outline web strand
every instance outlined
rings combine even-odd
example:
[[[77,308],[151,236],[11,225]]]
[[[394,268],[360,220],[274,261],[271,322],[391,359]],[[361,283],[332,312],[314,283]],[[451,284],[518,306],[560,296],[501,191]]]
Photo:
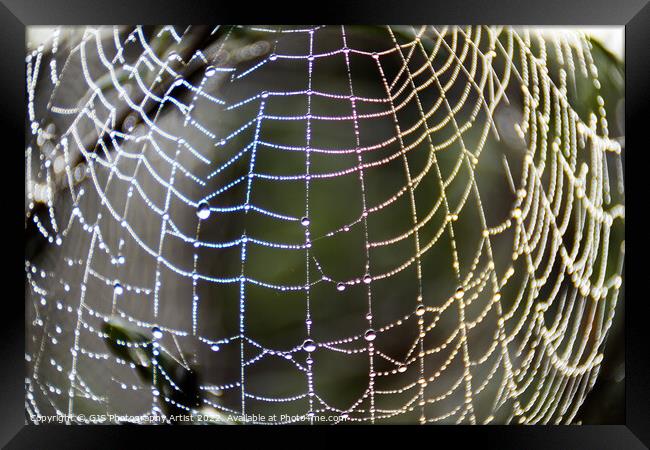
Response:
[[[611,135],[599,76],[589,37],[575,30],[548,37],[539,30],[504,27],[380,27],[375,40],[363,39],[363,28],[346,26],[173,28],[57,28],[48,40],[26,55],[29,138],[26,150],[26,221],[45,245],[45,257],[26,256],[27,299],[30,322],[27,351],[26,408],[33,420],[47,413],[75,415],[89,403],[106,412],[164,416],[162,404],[193,413],[204,407],[236,416],[275,412],[287,415],[276,423],[318,423],[323,414],[354,423],[572,423],[597,378],[622,283],[624,206],[621,142]],[[152,338],[152,380],[139,379],[134,364],[106,350],[103,324],[116,318]],[[184,389],[162,363],[169,358],[184,368],[205,364],[201,405],[182,404],[157,388],[164,379],[176,393]],[[595,106],[586,112],[574,103],[584,90]],[[329,385],[346,382],[356,386],[335,395]],[[196,50],[197,35],[209,44]]]

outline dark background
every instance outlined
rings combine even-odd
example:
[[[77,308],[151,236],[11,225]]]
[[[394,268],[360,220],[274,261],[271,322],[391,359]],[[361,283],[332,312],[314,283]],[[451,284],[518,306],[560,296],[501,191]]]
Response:
[[[327,2],[322,17],[332,22],[351,22],[368,18],[377,23],[397,22],[396,17],[402,17],[401,22],[417,22],[427,17],[426,22],[467,23],[509,23],[596,24],[625,23],[631,19],[645,2],[557,2],[503,2],[485,7],[485,2],[464,2],[463,6],[431,2],[407,9],[399,2],[358,2],[351,3]],[[114,3],[68,2],[64,5],[51,2],[16,2],[7,2],[23,23],[90,23],[125,22],[124,17],[133,17],[132,22],[167,22],[170,16],[190,22],[199,21],[208,13],[227,22],[241,22],[252,13],[246,5],[220,5],[215,2],[198,3],[192,8],[170,2],[163,9],[161,2],[156,2],[157,8],[151,9],[149,3]],[[636,448],[640,444],[622,427],[541,428],[535,427],[526,429],[510,428],[503,436],[498,429],[452,429],[420,430],[419,432],[444,434],[450,437],[471,439],[489,446],[498,442],[500,448],[547,448],[551,447],[592,448]],[[627,425],[647,443],[648,429],[642,429],[648,420],[647,329],[643,324],[648,312],[647,302],[638,301],[628,304],[626,332]],[[626,43],[627,63],[627,148],[641,148],[645,145],[643,138],[647,108],[647,75],[650,71],[647,54],[649,12],[647,8],[629,23]],[[4,101],[12,107],[2,109],[3,125],[8,133],[18,136],[14,148],[25,148],[21,142],[24,99],[22,90],[24,47],[21,23],[4,11],[2,31],[4,56],[2,73]],[[644,202],[642,178],[635,167],[626,167],[628,212],[626,235],[629,241],[640,245],[628,245],[627,261],[639,260],[647,248],[647,241],[643,239],[641,216]],[[9,437],[24,419],[15,413],[22,410],[23,395],[21,369],[16,374],[7,368],[3,373],[2,385],[5,411],[3,427]],[[22,368],[22,300],[13,303],[17,313],[5,320],[2,343],[3,360],[18,362],[13,367]],[[636,293],[630,287],[630,280],[637,286],[643,285],[643,264],[633,264],[626,277],[628,293]],[[282,21],[286,21],[286,11],[275,6],[255,10],[268,19],[282,15]],[[22,278],[23,257],[19,254],[21,245],[15,245],[15,280]],[[81,438],[95,434],[95,443],[102,442],[99,428],[74,431],[76,437]],[[50,433],[51,427],[38,427],[44,429],[39,434],[41,441],[48,435],[51,443],[63,442]],[[23,232],[19,220],[9,223],[9,233],[16,235]],[[23,211],[23,200],[16,196],[14,217],[20,217]],[[125,432],[113,436],[113,443],[129,441],[131,433]],[[22,299],[22,289],[19,285],[13,298]],[[638,153],[639,162],[636,166],[642,168],[645,156]],[[21,151],[16,153],[16,165],[23,159]],[[18,448],[27,441],[17,439],[14,448]],[[167,437],[164,431],[155,431],[159,437]],[[294,18],[304,12],[297,9]],[[20,439],[28,439],[28,434],[23,434]],[[17,175],[15,184],[22,183]]]

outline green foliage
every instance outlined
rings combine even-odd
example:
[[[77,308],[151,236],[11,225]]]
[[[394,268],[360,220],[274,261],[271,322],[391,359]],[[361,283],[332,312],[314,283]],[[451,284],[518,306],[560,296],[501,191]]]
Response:
[[[203,401],[199,381],[199,375],[195,369],[184,366],[163,351],[156,352],[155,340],[117,319],[104,322],[103,329],[106,344],[115,356],[133,364],[142,381],[151,385],[159,392],[158,398],[162,410],[167,417],[182,417],[183,419],[172,420],[172,423],[195,423],[199,422],[221,424],[230,424],[234,423],[215,410],[202,408]],[[189,411],[176,405],[183,405],[193,409]],[[187,420],[187,416],[192,416],[196,419]]]

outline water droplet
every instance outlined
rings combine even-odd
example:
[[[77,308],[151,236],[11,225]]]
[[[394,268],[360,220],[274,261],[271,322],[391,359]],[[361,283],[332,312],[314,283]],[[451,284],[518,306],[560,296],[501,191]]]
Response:
[[[163,335],[163,334],[162,330],[158,327],[157,326],[152,328],[153,337],[156,339],[160,339]]]
[[[303,350],[308,352],[312,352],[316,350],[316,345],[313,340],[309,339],[306,339],[303,344]]]
[[[211,210],[210,212],[210,207],[207,201],[202,201],[198,204],[197,211],[197,216],[201,219],[206,219],[210,216]]]
[[[210,348],[211,348],[211,350],[215,352],[219,351],[220,347],[216,344],[212,344]]]
[[[418,305],[415,312],[417,316],[423,316],[426,311],[426,309],[424,305]]]
[[[403,373],[406,372],[407,368],[405,365],[400,365],[397,370],[399,373]]]
[[[338,284],[337,282],[336,289],[339,291],[344,291],[346,287],[344,283],[340,282]]]
[[[310,223],[310,219],[307,217],[303,217],[301,220],[301,224],[306,227],[307,225],[308,227]]]
[[[137,123],[138,119],[138,117],[136,113],[130,113],[124,120],[122,125],[122,129],[126,132],[130,132],[129,133],[133,131]]]
[[[456,291],[455,293],[455,297],[456,299],[460,299],[463,298],[464,294],[464,290],[463,287],[459,287]]]
[[[372,329],[368,329],[365,334],[364,337],[366,341],[370,342],[375,340],[376,338],[376,332]]]
[[[366,274],[363,278],[363,282],[366,284],[370,284],[372,280],[372,277],[368,274]]]
[[[122,285],[118,282],[120,281],[116,281],[114,284],[114,293],[117,295],[122,295],[124,290]]]
[[[213,66],[207,66],[205,73],[205,76],[208,77],[212,77],[216,72],[216,68]]]

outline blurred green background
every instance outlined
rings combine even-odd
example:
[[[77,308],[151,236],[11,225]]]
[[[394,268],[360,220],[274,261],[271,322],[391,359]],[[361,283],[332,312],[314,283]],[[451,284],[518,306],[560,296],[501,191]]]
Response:
[[[424,173],[414,193],[420,221],[442,197],[439,178],[458,172],[444,192],[457,217],[453,226],[462,275],[466,275],[482,237],[479,210],[472,196],[464,203],[471,176],[463,164],[464,152],[458,140],[446,143],[464,123],[463,145],[479,157],[474,174],[488,227],[509,219],[516,196],[509,186],[505,158],[516,187],[520,183],[527,142],[514,131],[524,112],[519,75],[525,70],[518,42],[513,43],[512,63],[506,53],[512,35],[507,29],[498,35],[493,77],[485,78],[481,55],[491,48],[486,27],[437,27],[421,35],[422,50],[395,52],[395,45],[412,43],[416,28],[400,27],[345,26],[348,48],[380,54],[382,73],[370,55],[333,53],[310,63],[306,59],[276,58],[272,55],[308,55],[311,47],[308,32],[282,33],[290,28],[235,27],[175,29],[183,38],[179,44],[161,27],[143,27],[140,32],[154,53],[182,76],[178,80],[142,63],[136,66],[141,79],[158,95],[166,93],[193,107],[190,116],[212,135],[190,125],[176,107],[145,98],[136,79],[123,70],[115,75],[134,103],[141,105],[164,132],[181,137],[210,160],[209,166],[161,138],[159,150],[143,141],[103,137],[107,150],[94,146],[99,157],[110,159],[122,174],[133,174],[151,202],[164,205],[168,190],[134,158],[114,158],[116,142],[124,152],[142,153],[163,180],[174,178],[174,187],[195,203],[250,171],[250,151],[208,179],[214,168],[227,162],[255,141],[259,99],[230,110],[196,94],[193,85],[231,105],[270,91],[257,134],[255,172],[276,176],[304,175],[306,159],[305,146],[323,150],[309,152],[311,174],[333,173],[369,163],[362,185],[356,171],[329,178],[312,177],[309,186],[310,251],[307,263],[304,251],[248,245],[244,276],[275,285],[300,286],[326,276],[310,288],[311,338],[319,344],[356,336],[356,340],[338,348],[365,349],[362,335],[368,327],[368,286],[372,293],[372,326],[377,330],[410,315],[404,324],[380,332],[374,344],[379,351],[400,361],[419,333],[414,312],[420,292],[427,306],[440,306],[457,291],[450,235],[440,231],[448,216],[441,205],[418,233],[422,246],[436,238],[435,244],[421,257],[422,279],[420,286],[414,263],[391,277],[358,283],[367,273],[362,198],[368,206],[380,205],[408,184],[404,159],[411,174]],[[76,412],[120,411],[138,414],[152,407],[152,387],[174,396],[169,380],[153,382],[127,366],[129,362],[152,358],[151,347],[140,356],[116,354],[115,335],[147,340],[153,324],[178,333],[165,332],[160,342],[177,360],[185,358],[198,382],[171,360],[168,367],[178,385],[184,383],[183,404],[201,398],[239,412],[242,392],[234,386],[212,392],[199,386],[224,386],[240,380],[240,346],[237,339],[221,342],[240,333],[240,285],[197,281],[194,302],[192,280],[160,265],[108,214],[80,155],[74,163],[85,170],[75,188],[86,191],[77,204],[89,222],[100,213],[99,225],[108,248],[119,248],[125,262],[117,265],[100,251],[92,260],[92,269],[108,280],[116,279],[129,288],[115,301],[113,283],[91,277],[86,304],[95,313],[85,317],[81,341],[87,351],[110,356],[79,362],[78,373],[101,399],[75,399]],[[53,124],[53,134],[39,145],[28,130],[29,138],[40,153],[55,160],[61,132],[75,126],[90,149],[102,133],[88,116],[52,113],[52,105],[75,107],[89,98],[84,65],[108,100],[117,105],[115,128],[142,138],[149,127],[133,114],[101,60],[97,40],[109,61],[116,55],[114,38],[126,43],[122,65],[132,65],[144,51],[132,28],[123,27],[87,41],[82,58],[76,48],[84,29],[64,29],[58,52],[42,49],[33,105],[42,125]],[[289,351],[302,367],[308,354],[298,349],[306,338],[306,291],[280,291],[245,283],[245,335],[266,349]],[[213,211],[196,232],[196,207],[171,196],[167,214],[184,235],[206,242],[231,241],[243,236],[270,242],[303,244],[306,229],[297,221],[285,221],[254,213]],[[57,364],[27,365],[34,383],[67,387],[66,373],[55,368],[69,366],[76,316],[52,301],[40,306],[31,281],[26,279],[28,354]],[[603,97],[610,137],[620,138],[624,149],[624,63],[596,39],[590,39],[591,55],[599,74],[600,89],[580,70],[577,50],[572,50],[576,67],[567,79],[567,100],[585,123],[598,107],[597,94]],[[48,273],[39,283],[64,305],[76,307],[91,236],[75,223],[60,247],[46,243],[31,220],[26,220],[26,259]],[[309,409],[307,378],[291,361],[267,355],[246,368],[246,390],[261,397],[300,398],[282,403],[246,398],[247,412],[303,414]],[[599,378],[575,420],[585,423],[622,423],[624,407],[623,295],[621,291]],[[321,347],[312,353],[314,389],[322,400],[345,411],[368,387],[369,358],[366,352],[348,354]],[[351,79],[355,97],[387,98],[382,76],[405,86],[395,97],[395,105],[405,101],[413,88],[403,73],[404,57],[416,85],[430,83],[416,95],[425,110],[441,99],[439,86],[452,82],[437,110],[426,122],[442,126],[420,142],[424,126],[405,136],[403,145],[413,145],[407,156],[379,162],[400,152],[398,140],[362,155],[341,150],[375,146],[395,136],[395,119],[402,132],[419,123],[421,112],[413,100],[395,115],[371,116],[386,111],[386,103],[349,100]],[[127,210],[126,220],[151,249],[160,245],[161,217],[127,182],[95,163],[97,184],[105,187],[105,197],[116,211]],[[170,264],[213,277],[238,277],[242,271],[240,248],[196,248],[176,236],[166,235],[160,250]],[[249,203],[296,219],[306,215],[306,180],[253,179]],[[366,218],[369,241],[378,242],[408,232],[414,227],[409,196],[405,194]],[[396,243],[370,249],[370,275],[388,272],[415,254],[413,236]],[[495,330],[496,316],[492,312],[468,335],[469,354],[476,359],[490,348]],[[458,309],[449,307],[423,342],[426,349],[438,346],[459,328]],[[510,229],[492,238],[495,269],[500,277],[512,263],[514,233]],[[332,53],[345,47],[340,26],[316,30],[311,49],[314,54]],[[535,55],[546,42],[548,74],[557,85],[561,84],[553,30],[547,30],[529,45]],[[427,386],[427,398],[445,393],[463,374],[463,361],[458,355],[436,382]],[[405,371],[375,378],[375,390],[395,390],[419,379],[417,361]],[[56,218],[66,224],[73,206],[67,179],[61,175],[55,195]],[[212,207],[236,206],[246,201],[247,183],[241,182],[208,201]],[[473,400],[477,418],[487,417],[500,384],[493,381]],[[61,395],[32,388],[41,410],[67,409],[66,388]],[[464,401],[462,386],[442,401],[425,407],[429,418],[446,413]],[[501,296],[507,311],[525,278],[522,260]],[[385,411],[401,407],[414,391],[391,395],[375,395],[376,407]],[[623,236],[622,222],[612,228],[608,274],[613,275]],[[493,298],[489,287],[474,296],[465,313],[474,319]],[[488,116],[483,102],[490,103],[499,80],[511,70],[505,96]],[[53,94],[47,66],[52,59],[66,70]],[[442,367],[451,347],[424,359],[431,373]],[[420,407],[414,409],[386,421],[390,423],[419,423]],[[306,120],[308,111],[314,116],[358,116],[358,143],[353,120]],[[45,204],[29,205],[26,197],[26,213],[50,222]],[[495,360],[471,368],[474,380],[483,381]],[[305,90],[311,82],[311,91],[335,93],[338,97],[277,94]],[[392,371],[398,366],[375,355],[374,371]],[[202,186],[169,164],[174,160],[207,183]],[[258,346],[245,343],[242,354],[246,361],[261,353]],[[495,422],[508,421],[513,407],[508,401],[495,417]],[[153,282],[160,279],[158,317],[153,313]],[[434,83],[429,69],[416,74],[433,50],[431,65],[438,72]],[[105,122],[108,110],[95,99],[96,114]],[[616,181],[619,169],[613,157],[606,169]],[[612,187],[612,204],[623,203],[623,193]],[[35,163],[31,177],[44,180],[45,172]],[[205,78],[206,69],[236,68]],[[441,148],[435,152],[437,170],[429,166],[432,146]],[[124,316],[107,329],[102,317],[117,317]],[[580,149],[577,160],[591,164],[587,151]],[[197,305],[196,336],[192,336],[193,306]],[[356,415],[367,417],[367,398]],[[447,105],[459,105],[451,122]],[[343,291],[335,289],[338,282],[348,283]],[[191,58],[200,49],[205,58]],[[159,402],[168,413],[169,402]],[[459,415],[441,421],[453,423]],[[436,315],[426,313],[428,324]]]

